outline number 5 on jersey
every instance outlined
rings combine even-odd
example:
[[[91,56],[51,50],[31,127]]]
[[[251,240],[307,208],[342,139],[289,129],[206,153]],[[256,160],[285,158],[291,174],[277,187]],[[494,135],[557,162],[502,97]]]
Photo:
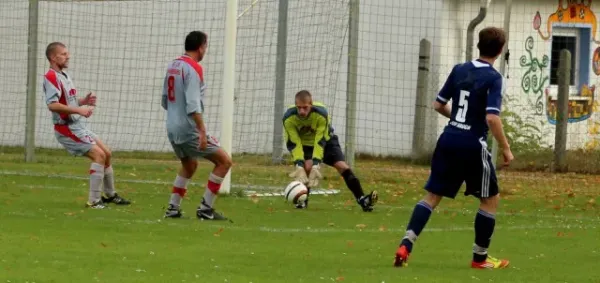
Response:
[[[460,98],[459,100],[457,113],[455,119],[458,122],[462,123],[466,122],[466,117],[468,109],[468,98],[470,94],[468,91],[462,90],[460,92]]]
[[[167,95],[168,99],[170,102],[174,102],[175,100],[175,93],[174,86],[175,80],[174,76],[169,76],[167,79]]]

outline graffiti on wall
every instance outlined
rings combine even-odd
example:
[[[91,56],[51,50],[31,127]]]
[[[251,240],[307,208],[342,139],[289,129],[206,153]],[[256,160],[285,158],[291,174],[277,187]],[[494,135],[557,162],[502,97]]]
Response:
[[[533,22],[533,27],[538,33],[542,40],[547,41],[552,38],[552,29],[555,24],[583,24],[587,26],[591,26],[591,43],[600,44],[600,41],[596,40],[597,18],[591,8],[592,0],[569,0],[566,7],[563,6],[565,1],[559,0],[557,10],[548,16],[546,26],[546,35],[542,30],[542,19],[539,11],[536,12]],[[537,78],[543,77],[547,79],[539,81],[534,93],[537,95],[534,103],[536,115],[542,115],[545,109],[545,114],[550,124],[556,124],[556,113],[557,109],[556,105],[557,95],[550,93],[550,88],[544,85],[548,81],[549,71],[540,70],[548,66],[548,55],[543,55],[542,64],[538,64],[536,67],[540,68]],[[569,98],[568,117],[569,124],[584,121],[591,117],[594,112],[595,85],[583,84],[579,86],[576,94],[570,94]],[[533,41],[533,37],[529,36],[526,41],[526,51],[528,55],[521,57],[521,66],[528,68],[524,76],[522,85],[525,85],[525,78],[529,73],[537,71],[529,65],[523,63],[523,58],[532,58]],[[596,75],[600,75],[600,48],[597,48],[592,55],[592,69]],[[545,88],[543,97],[539,94],[543,88]],[[529,93],[525,87],[523,87],[524,92]],[[529,80],[533,81],[533,76]],[[551,48],[545,48],[546,51]]]
[[[532,51],[534,48],[534,40],[532,36],[529,36],[526,41],[525,44],[526,55],[521,56],[519,62],[521,67],[527,68],[522,77],[521,86],[523,91],[527,94],[531,94],[535,97],[528,96],[529,105],[531,105],[536,115],[543,115],[544,105],[543,98],[544,88],[549,79],[549,76],[545,70],[549,65],[549,58],[547,55],[543,55],[541,60],[533,56]]]
[[[580,95],[573,97],[569,97],[568,112],[568,122],[573,123],[588,120],[594,112],[594,104],[595,86],[582,85]],[[546,111],[549,123],[556,124],[557,120],[557,101],[556,97],[550,95],[548,89],[546,91]]]
[[[592,29],[592,41],[598,44],[600,41],[596,41],[597,20],[595,15],[591,8],[592,0],[588,0],[586,1],[568,0],[566,9],[563,6],[563,0],[559,0],[557,11],[548,16],[546,27],[546,36],[541,30],[541,16],[538,10],[534,19],[534,29],[537,30],[542,39],[547,40],[551,38],[553,25],[557,23],[566,24],[590,24]],[[587,1],[587,5],[583,3]]]

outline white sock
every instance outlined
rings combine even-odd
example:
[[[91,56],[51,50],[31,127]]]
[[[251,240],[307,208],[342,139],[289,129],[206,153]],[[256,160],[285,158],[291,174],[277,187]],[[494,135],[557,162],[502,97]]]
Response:
[[[107,197],[111,197],[115,195],[114,177],[112,165],[104,169],[104,176],[103,180],[104,188],[104,193],[105,193]]]
[[[217,176],[212,173],[209,176],[209,178],[205,192],[202,200],[200,205],[201,209],[209,209],[213,207],[218,192],[220,188],[224,178],[222,177]]]
[[[102,187],[103,180],[104,174],[104,166],[100,164],[96,163],[92,163],[90,167],[89,195],[88,201],[91,204],[101,199]]]
[[[185,196],[187,189],[187,185],[189,181],[189,179],[177,175],[173,184],[173,188],[171,196],[170,201],[169,203],[177,207],[179,207],[184,196]]]

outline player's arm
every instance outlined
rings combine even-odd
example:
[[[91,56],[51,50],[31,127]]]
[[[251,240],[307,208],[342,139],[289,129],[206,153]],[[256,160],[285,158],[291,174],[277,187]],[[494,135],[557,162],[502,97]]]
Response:
[[[194,120],[196,124],[196,128],[202,137],[206,137],[206,131],[205,126],[202,115],[202,110],[203,110],[201,98],[201,83],[199,75],[192,72],[188,72],[185,76],[184,85],[185,106],[186,112]]]
[[[313,115],[317,120],[315,132],[315,137],[313,155],[313,164],[316,165],[320,164],[323,158],[324,154],[324,148],[326,144],[325,135],[328,129],[328,125],[327,118],[323,116],[319,115]]]
[[[486,120],[492,134],[497,141],[500,148],[505,149],[509,149],[509,144],[503,130],[503,125],[500,116],[501,109],[502,103],[502,99],[503,81],[501,75],[496,79],[495,79],[490,88],[487,100],[486,113]]]
[[[435,101],[433,103],[433,107],[437,112],[446,117],[449,118],[451,117],[451,109],[450,104],[448,104],[449,100],[451,99],[452,95],[455,90],[454,85],[454,74],[456,69],[458,65],[455,65],[449,75],[447,79],[442,88],[438,94]]]
[[[161,105],[164,110],[167,110],[167,106],[168,90],[168,80],[169,74],[165,75],[165,76],[163,84],[163,89],[161,97]]]
[[[59,89],[47,79],[44,79],[43,88],[44,93],[45,97],[45,101],[49,110],[56,113],[68,115],[73,114],[77,114],[88,117],[87,109],[80,107],[73,107],[63,104],[59,102],[60,94],[61,93]]]
[[[296,165],[303,166],[304,164],[304,154],[302,145],[302,141],[296,127],[297,126],[292,118],[294,116],[291,116],[284,118],[283,123],[286,138],[286,142],[288,145],[288,150],[290,151],[293,160]]]

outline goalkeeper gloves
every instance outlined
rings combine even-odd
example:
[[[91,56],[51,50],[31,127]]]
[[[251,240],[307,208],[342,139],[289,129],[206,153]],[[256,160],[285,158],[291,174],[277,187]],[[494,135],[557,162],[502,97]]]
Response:
[[[305,184],[309,181],[303,166],[301,165],[296,165],[294,171],[289,174],[289,177],[293,178],[297,181],[301,182],[301,183]]]
[[[320,171],[320,167],[319,163],[315,163],[312,167],[308,178],[308,185],[306,185],[310,188],[314,188],[318,185],[319,181],[319,179],[322,179],[323,177]]]

